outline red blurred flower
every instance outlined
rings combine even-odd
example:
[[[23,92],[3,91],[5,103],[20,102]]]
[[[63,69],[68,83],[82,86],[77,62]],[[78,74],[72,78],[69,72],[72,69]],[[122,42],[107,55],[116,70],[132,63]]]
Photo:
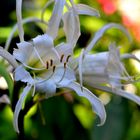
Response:
[[[108,15],[110,15],[114,13],[117,9],[116,5],[115,4],[112,0],[97,0],[101,5],[103,11]]]
[[[130,29],[136,40],[140,42],[140,24],[136,22],[135,22],[128,17],[124,15],[122,15],[122,21],[125,26]]]

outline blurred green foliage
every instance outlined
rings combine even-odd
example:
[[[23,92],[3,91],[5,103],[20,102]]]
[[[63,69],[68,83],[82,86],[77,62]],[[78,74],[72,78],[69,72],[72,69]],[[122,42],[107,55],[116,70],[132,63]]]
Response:
[[[67,100],[66,96],[57,96],[41,102],[31,108],[29,112],[25,118],[25,139],[28,140],[80,140],[140,140],[140,122],[139,118],[140,114],[140,107],[133,103],[127,100],[120,97],[116,96],[111,97],[111,101],[106,105],[107,116],[107,120],[104,126],[100,127],[97,127],[98,121],[92,112],[88,102],[75,96],[75,94],[72,94],[72,101]],[[110,16],[107,16],[102,12],[100,7],[96,0],[77,0],[78,2],[85,3],[99,10],[101,14],[100,18],[80,16],[81,26],[81,30],[82,34],[78,41],[77,47],[75,51],[76,53],[88,43],[95,32],[99,29],[105,24],[111,22],[116,22],[121,23],[120,18],[120,14],[116,13]],[[1,0],[0,9],[0,45],[4,46],[7,38],[13,26],[16,22],[15,9],[15,0]],[[121,52],[131,52],[136,49],[139,49],[139,44],[133,41],[133,43],[128,42],[127,38],[119,30],[111,29],[105,34],[101,40],[97,43],[93,53],[98,52],[106,51],[110,43],[114,41],[116,42],[118,46],[122,46]],[[19,139],[14,130],[12,124],[12,112],[8,105],[0,104],[0,140],[14,140]],[[23,0],[23,18],[31,16],[41,17],[40,12],[46,1],[47,0]],[[25,32],[25,36],[26,40],[34,37],[39,34],[43,33],[44,29],[43,25],[38,24],[34,23],[29,23],[31,24],[24,25]],[[0,75],[4,76],[9,86],[9,92],[12,93],[12,84],[9,76],[4,69],[3,65],[0,63]],[[11,53],[16,46],[16,44],[19,40],[17,35],[17,33],[11,43],[11,44],[9,49]],[[126,64],[129,64],[128,71],[133,74],[133,66],[130,62],[126,61]],[[51,15],[49,8],[45,14],[45,20]],[[136,85],[139,92],[140,85],[137,83]],[[3,92],[0,90],[0,94]],[[94,93],[98,95],[95,91]]]

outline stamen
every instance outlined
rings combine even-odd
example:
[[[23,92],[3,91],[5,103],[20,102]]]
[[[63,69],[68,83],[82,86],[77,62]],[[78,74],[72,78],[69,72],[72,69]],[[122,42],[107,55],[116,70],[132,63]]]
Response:
[[[68,62],[70,57],[72,56],[70,55],[68,55],[66,61],[67,62]]]
[[[62,62],[64,57],[64,54],[62,54],[60,60],[60,62]]]
[[[53,66],[53,61],[54,60],[50,59],[50,66]]]
[[[65,61],[64,66],[64,72],[61,78],[58,82],[59,83],[62,81],[65,75],[66,71],[66,65],[67,63]]]
[[[50,76],[44,80],[39,81],[38,83],[40,83],[44,82],[48,80],[53,76],[55,72],[56,66],[53,66],[52,71],[53,71],[51,75],[50,73]]]
[[[50,62],[46,61],[46,69],[50,68],[49,67],[49,63]]]
[[[79,78],[81,89],[82,93],[83,91],[83,80],[82,69],[83,59],[84,53],[84,49],[82,49],[79,59],[78,72],[79,70]]]

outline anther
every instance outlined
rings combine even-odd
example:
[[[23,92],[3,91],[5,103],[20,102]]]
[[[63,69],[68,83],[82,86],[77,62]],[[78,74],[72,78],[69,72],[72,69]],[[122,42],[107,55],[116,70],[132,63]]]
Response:
[[[60,60],[60,62],[62,62],[64,57],[64,54],[62,54]]]
[[[53,66],[53,61],[54,60],[50,59],[50,66]]]
[[[68,55],[66,59],[66,62],[68,62],[70,57],[72,56],[70,55]]]
[[[56,68],[56,66],[53,66],[53,74]]]
[[[50,68],[49,67],[49,63],[50,62],[46,61],[46,69]]]

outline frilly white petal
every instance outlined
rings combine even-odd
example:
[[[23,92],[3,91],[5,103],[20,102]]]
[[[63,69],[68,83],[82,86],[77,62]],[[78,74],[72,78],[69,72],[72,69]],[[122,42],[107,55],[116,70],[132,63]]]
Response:
[[[33,51],[33,47],[31,43],[23,41],[23,42],[17,44],[18,48],[19,49],[14,49],[13,54],[16,59],[22,63],[27,63],[29,59],[29,58]]]
[[[42,82],[38,82],[36,85],[36,91],[38,91],[42,93],[45,93],[46,94],[46,98],[52,97],[56,92],[56,85],[53,80],[49,79],[50,80],[46,80]]]
[[[99,17],[100,16],[99,12],[95,9],[87,5],[83,4],[77,4],[76,3],[75,8],[78,14],[85,15],[95,16]]]
[[[97,125],[103,125],[105,122],[106,118],[106,114],[104,106],[100,100],[90,91],[87,89],[83,87],[83,91],[82,91],[80,86],[79,84],[75,82],[71,82],[70,84],[66,86],[66,87],[71,89],[75,91],[79,96],[83,96],[83,97],[87,98],[92,105],[92,108],[95,113],[100,117],[100,124]]]
[[[57,34],[59,27],[60,21],[62,17],[64,5],[65,5],[65,0],[56,0],[55,3],[53,12],[50,20],[48,24],[47,34],[49,35],[54,39],[57,35]]]
[[[131,41],[132,40],[130,35],[128,31],[122,26],[119,24],[113,23],[109,23],[111,24],[108,24],[104,26],[98,31],[96,33],[94,36],[94,37],[86,48],[85,51],[85,53],[88,53],[94,46],[98,40],[102,37],[106,30],[113,28],[119,29],[120,30],[125,33],[129,40]]]
[[[20,97],[20,98],[17,103],[15,109],[14,114],[14,118],[13,123],[15,131],[19,133],[18,122],[18,118],[20,111],[22,108],[23,103],[25,99],[31,88],[32,87],[28,85],[28,86],[25,87]]]
[[[25,82],[32,84],[34,83],[34,81],[31,76],[30,73],[25,70],[21,64],[20,66],[15,69],[15,76],[14,74],[15,81],[21,81],[27,83]]]
[[[75,10],[75,9],[72,8],[71,10],[65,13],[62,19],[63,19],[64,24],[63,28],[66,35],[67,42],[72,44],[73,48],[74,47],[80,35],[80,25],[79,18]]]
[[[44,49],[52,49],[54,45],[53,44],[53,38],[50,36],[46,34],[42,35],[39,35],[33,39],[33,42],[34,46],[38,48],[39,46],[39,48],[42,47],[43,47],[44,51],[46,50]]]
[[[101,86],[93,85],[91,86],[95,88],[103,91],[112,93],[126,98],[138,104],[139,106],[140,104],[140,97],[132,93],[127,92],[123,90],[115,88],[111,88],[106,86]]]

